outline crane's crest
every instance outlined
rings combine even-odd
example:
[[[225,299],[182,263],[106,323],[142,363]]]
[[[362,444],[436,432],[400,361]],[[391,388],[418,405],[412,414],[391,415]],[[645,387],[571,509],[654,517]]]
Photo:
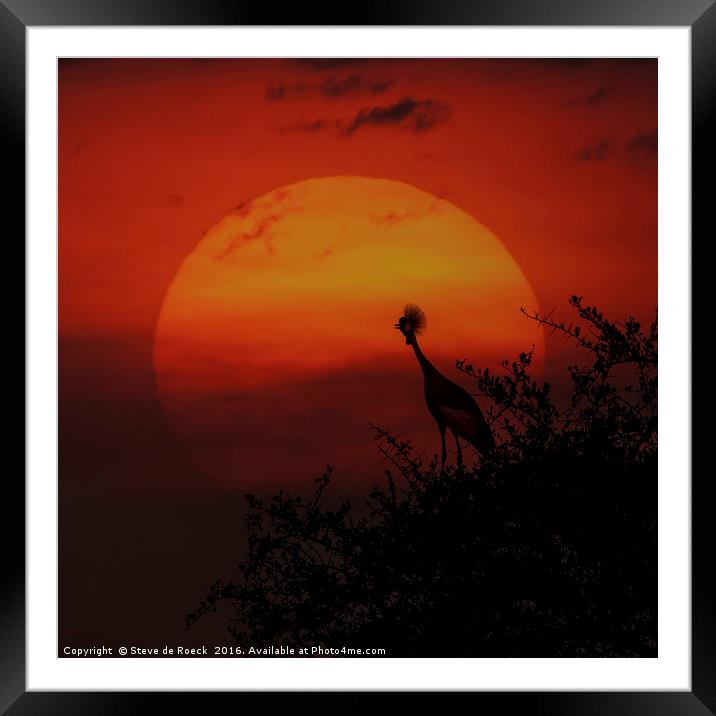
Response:
[[[418,335],[422,334],[426,327],[427,323],[426,315],[420,307],[413,303],[407,303],[404,308],[403,313],[404,317],[407,319],[407,323],[414,333]]]

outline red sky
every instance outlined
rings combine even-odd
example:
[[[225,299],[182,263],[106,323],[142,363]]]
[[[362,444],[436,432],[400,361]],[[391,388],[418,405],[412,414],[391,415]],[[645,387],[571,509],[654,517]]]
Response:
[[[81,536],[91,529],[101,530],[90,515],[116,513],[118,503],[151,513],[148,505],[185,495],[215,500],[216,488],[181,448],[157,396],[153,364],[153,339],[165,296],[180,267],[208,231],[240,204],[306,179],[347,175],[399,181],[452,203],[497,236],[525,276],[541,309],[568,315],[567,298],[577,292],[615,317],[652,318],[657,296],[657,64],[655,60],[466,60],[324,61],[282,60],[61,60],[59,71],[59,227],[60,475],[66,580],[74,585],[90,565],[105,561]],[[171,522],[171,541],[146,527],[141,547],[120,563],[127,569],[147,546],[197,542]],[[563,344],[548,335],[544,359],[546,377],[559,385],[565,378]],[[107,571],[84,589],[113,592]],[[365,368],[361,379],[381,381],[381,366]],[[326,385],[346,386],[348,377],[326,373]],[[316,456],[317,468],[341,458],[327,452]],[[251,425],[256,435],[272,430],[270,414],[261,425]],[[432,429],[429,415],[419,413],[427,437]],[[383,466],[377,461],[372,482],[379,481]],[[396,337],[397,361],[407,356]],[[448,361],[439,366],[459,379]],[[265,400],[280,400],[281,392],[273,392]],[[152,572],[145,558],[142,574]],[[196,524],[209,524],[205,514]]]

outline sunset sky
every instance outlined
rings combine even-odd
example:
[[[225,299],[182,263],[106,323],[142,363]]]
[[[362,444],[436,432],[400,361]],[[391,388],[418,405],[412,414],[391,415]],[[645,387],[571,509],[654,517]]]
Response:
[[[203,554],[199,532],[216,542],[216,512],[222,494],[308,484],[329,461],[347,490],[355,490],[370,464],[363,488],[379,481],[383,469],[365,426],[367,418],[407,432],[426,453],[437,451],[440,439],[422,402],[422,382],[410,350],[391,327],[405,302],[414,300],[429,314],[423,347],[444,373],[469,388],[454,367],[455,357],[491,365],[536,343],[540,371],[559,388],[565,381],[566,347],[519,315],[520,305],[569,317],[568,297],[577,293],[615,317],[652,318],[657,296],[657,64],[655,60],[121,60],[60,60],[59,73],[59,312],[61,544],[67,605],[79,582],[93,598],[132,600],[108,576],[135,570],[146,578],[160,564]],[[91,614],[74,603],[64,614],[65,633],[92,636]],[[142,539],[117,542],[108,527],[123,523],[131,513]],[[254,255],[232,251],[241,235],[255,236]],[[234,558],[236,549],[206,559],[215,567]],[[106,536],[89,547],[85,536],[94,528]],[[290,217],[273,211],[286,195]],[[234,252],[221,269],[211,257]],[[179,526],[193,519],[196,531],[188,534]]]

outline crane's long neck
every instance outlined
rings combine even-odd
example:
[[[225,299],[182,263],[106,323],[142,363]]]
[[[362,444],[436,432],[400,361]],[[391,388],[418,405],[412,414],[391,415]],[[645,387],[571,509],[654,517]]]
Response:
[[[424,375],[426,376],[432,372],[436,372],[435,368],[425,356],[422,351],[418,343],[417,338],[414,334],[411,339],[411,345]]]

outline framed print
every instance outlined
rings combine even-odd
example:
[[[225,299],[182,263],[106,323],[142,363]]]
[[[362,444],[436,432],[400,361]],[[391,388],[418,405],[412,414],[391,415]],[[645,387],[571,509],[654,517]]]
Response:
[[[540,712],[708,713],[713,708],[713,589],[705,543],[712,493],[691,466],[691,236],[706,219],[709,155],[704,138],[713,119],[715,9],[708,1],[671,7],[648,2],[607,10],[514,3],[507,8],[385,9],[353,22],[264,24],[262,15],[213,3],[57,5],[5,0],[1,8],[8,173],[26,176],[25,213],[18,182],[9,207],[26,234],[26,483],[16,482],[16,531],[28,537],[8,571],[2,706],[12,713],[142,709],[152,690],[167,698],[217,698],[215,692],[330,691],[367,693],[373,691],[470,691],[480,704],[510,702]]]

